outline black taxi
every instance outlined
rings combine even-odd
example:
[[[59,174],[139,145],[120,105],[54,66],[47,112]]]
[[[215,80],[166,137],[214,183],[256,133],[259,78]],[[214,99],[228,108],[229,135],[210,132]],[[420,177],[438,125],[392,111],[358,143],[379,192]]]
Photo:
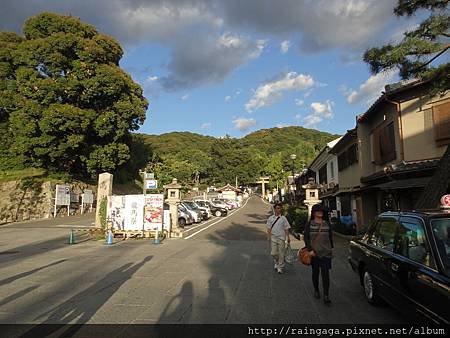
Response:
[[[368,303],[376,303],[382,300],[406,314],[411,321],[423,321],[441,324],[450,324],[450,214],[439,212],[413,212],[387,212],[380,214],[364,236],[355,238],[350,242],[349,255],[348,259],[353,270],[358,273]]]

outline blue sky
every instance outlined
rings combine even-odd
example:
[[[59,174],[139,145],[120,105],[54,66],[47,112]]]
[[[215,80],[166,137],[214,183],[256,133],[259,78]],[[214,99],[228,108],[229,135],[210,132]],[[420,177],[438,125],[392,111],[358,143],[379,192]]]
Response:
[[[69,0],[56,2],[48,0],[30,3],[25,0],[5,0],[0,18],[0,29],[19,32],[25,18],[43,11],[51,11],[75,15],[97,27],[99,31],[112,35],[120,41],[126,51],[120,65],[144,88],[144,92],[150,103],[145,123],[139,131],[144,133],[157,134],[174,131],[187,131],[216,136],[230,135],[238,138],[256,129],[296,125],[341,134],[354,126],[356,115],[364,112],[370,104],[383,91],[384,85],[398,80],[395,73],[372,76],[360,57],[366,48],[398,40],[404,31],[417,24],[419,18],[397,19],[392,13],[395,2],[387,0],[278,0],[227,0],[99,0],[94,2]]]

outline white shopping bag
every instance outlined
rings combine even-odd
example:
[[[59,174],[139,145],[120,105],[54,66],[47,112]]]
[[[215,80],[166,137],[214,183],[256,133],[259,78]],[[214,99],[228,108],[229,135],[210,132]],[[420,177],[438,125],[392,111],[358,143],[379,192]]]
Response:
[[[286,249],[285,252],[285,262],[289,264],[293,264],[295,262],[296,258],[296,254],[295,254],[293,249],[291,248],[290,243],[287,243]]]

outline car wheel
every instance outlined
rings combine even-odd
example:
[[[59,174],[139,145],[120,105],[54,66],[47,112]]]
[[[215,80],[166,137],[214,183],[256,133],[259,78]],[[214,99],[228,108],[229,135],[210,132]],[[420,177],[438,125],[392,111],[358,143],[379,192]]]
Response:
[[[184,218],[180,218],[179,217],[178,222],[179,227],[184,228],[186,224],[186,220]]]
[[[380,300],[378,295],[377,294],[372,275],[371,274],[366,268],[363,273],[363,285],[365,296],[367,300],[370,304],[378,304]]]
[[[222,215],[221,211],[217,210],[215,213],[216,218],[217,217],[220,217]]]

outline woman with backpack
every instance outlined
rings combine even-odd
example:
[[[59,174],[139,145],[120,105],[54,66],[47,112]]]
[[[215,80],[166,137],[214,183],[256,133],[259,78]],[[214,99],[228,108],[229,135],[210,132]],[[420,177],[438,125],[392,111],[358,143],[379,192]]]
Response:
[[[321,297],[319,289],[319,275],[322,274],[323,299],[325,304],[331,303],[329,296],[329,290],[330,282],[329,271],[331,268],[331,262],[333,255],[333,242],[332,231],[324,210],[320,204],[316,204],[312,208],[310,221],[306,223],[304,233],[304,241],[311,257],[312,278],[314,289],[314,297],[319,298]]]

